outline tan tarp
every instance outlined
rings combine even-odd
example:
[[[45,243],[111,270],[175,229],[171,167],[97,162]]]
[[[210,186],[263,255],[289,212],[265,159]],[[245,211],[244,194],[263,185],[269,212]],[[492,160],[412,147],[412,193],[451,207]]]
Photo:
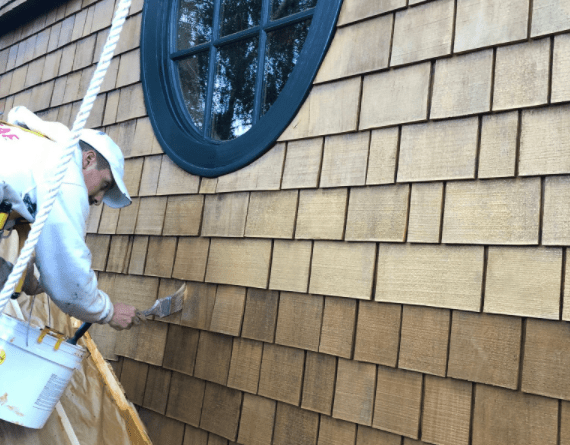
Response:
[[[83,361],[81,371],[76,371],[61,401],[63,407],[80,445],[128,445],[137,443],[130,439],[127,430],[127,424],[114,400],[93,359],[89,357]],[[68,438],[59,415],[54,411],[42,431],[29,429],[0,420],[0,445],[74,445]],[[32,323],[44,327],[49,317],[49,326],[58,331],[69,335],[75,330],[72,326],[72,320],[58,309],[53,303],[48,303],[48,297],[44,294],[36,297],[32,314]],[[0,242],[0,256],[13,261],[17,254],[17,236],[15,232],[11,237]],[[29,317],[31,298],[24,295],[18,300],[25,318]],[[5,311],[8,315],[17,316],[9,303]]]

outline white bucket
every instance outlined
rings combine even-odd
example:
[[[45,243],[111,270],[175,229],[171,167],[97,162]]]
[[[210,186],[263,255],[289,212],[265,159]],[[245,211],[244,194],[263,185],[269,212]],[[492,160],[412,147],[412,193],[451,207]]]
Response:
[[[62,342],[57,352],[54,348],[58,339],[50,334],[46,335],[40,344],[37,340],[41,333],[40,329],[32,326],[28,328],[28,324],[0,313],[0,419],[30,428],[38,429],[43,427],[66,388],[73,374],[74,369],[78,369],[86,353],[85,348]],[[26,347],[26,335],[28,339],[28,347]]]

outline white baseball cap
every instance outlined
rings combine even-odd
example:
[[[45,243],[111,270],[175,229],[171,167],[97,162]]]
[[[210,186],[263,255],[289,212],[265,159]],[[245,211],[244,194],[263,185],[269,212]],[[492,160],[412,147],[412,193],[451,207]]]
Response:
[[[130,205],[132,201],[123,180],[124,172],[124,157],[118,145],[104,132],[90,129],[85,129],[81,131],[80,140],[86,143],[95,149],[106,159],[109,164],[115,183],[114,187],[107,191],[103,198],[103,202],[110,207],[115,208],[121,208]]]

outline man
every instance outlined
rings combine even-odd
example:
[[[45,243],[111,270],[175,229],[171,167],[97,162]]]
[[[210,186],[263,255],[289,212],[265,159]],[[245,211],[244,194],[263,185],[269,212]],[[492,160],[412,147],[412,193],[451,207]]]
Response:
[[[123,181],[124,159],[119,147],[103,132],[92,130],[82,130],[79,147],[69,163],[61,189],[38,241],[35,261],[40,273],[40,284],[60,309],[80,320],[108,325],[118,330],[127,329],[145,319],[133,307],[120,303],[112,304],[107,294],[97,288],[97,279],[91,267],[91,255],[85,243],[86,223],[90,205],[99,205],[103,202],[113,208],[128,206],[132,202]],[[67,127],[61,124],[43,121],[24,107],[16,107],[8,114],[8,124],[0,122],[0,201],[11,208],[10,219],[6,225],[5,232],[22,219],[33,222],[49,191],[49,186],[71,134]],[[48,139],[32,132],[46,135]]]

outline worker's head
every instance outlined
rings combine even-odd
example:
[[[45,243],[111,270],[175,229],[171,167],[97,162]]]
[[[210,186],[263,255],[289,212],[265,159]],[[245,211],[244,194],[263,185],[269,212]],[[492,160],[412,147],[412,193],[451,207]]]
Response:
[[[103,202],[114,208],[119,208],[130,204],[131,200],[123,180],[124,168],[124,158],[118,146],[103,132],[92,130],[82,130],[79,143],[82,153],[82,168],[84,180],[88,191],[90,205],[98,205]]]

